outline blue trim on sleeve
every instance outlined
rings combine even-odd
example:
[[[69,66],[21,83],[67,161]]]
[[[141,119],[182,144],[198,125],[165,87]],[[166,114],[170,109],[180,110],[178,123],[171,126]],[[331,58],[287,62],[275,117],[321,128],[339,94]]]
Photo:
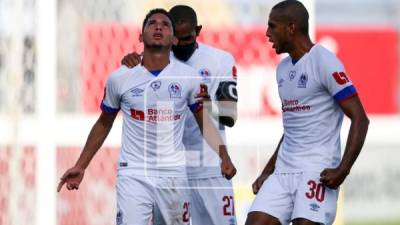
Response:
[[[352,85],[346,87],[337,93],[333,96],[336,101],[339,102],[340,102],[348,98],[357,94],[357,92],[354,86]]]
[[[101,103],[100,109],[101,108],[102,111],[106,113],[118,113],[120,109],[119,108],[117,109],[110,107],[104,104],[103,100]]]
[[[195,103],[190,105],[189,106],[190,110],[193,112],[197,112],[199,111],[203,108],[203,104],[201,103]]]

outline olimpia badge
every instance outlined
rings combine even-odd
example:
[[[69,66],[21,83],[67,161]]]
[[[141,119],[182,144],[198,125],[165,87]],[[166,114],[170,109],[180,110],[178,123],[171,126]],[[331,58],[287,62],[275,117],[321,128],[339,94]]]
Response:
[[[170,94],[170,98],[181,98],[181,86],[177,83],[171,83],[168,88],[168,90]]]
[[[298,81],[298,88],[306,88],[308,80],[308,76],[307,73],[302,73]]]

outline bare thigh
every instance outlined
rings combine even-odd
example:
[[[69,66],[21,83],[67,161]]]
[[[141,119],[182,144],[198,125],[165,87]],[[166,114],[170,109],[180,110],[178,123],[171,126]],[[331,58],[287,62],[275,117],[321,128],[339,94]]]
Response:
[[[253,211],[248,214],[245,225],[281,225],[280,221],[277,218],[265,213]]]
[[[315,222],[302,218],[298,218],[293,220],[293,225],[319,225],[319,223],[315,223]]]

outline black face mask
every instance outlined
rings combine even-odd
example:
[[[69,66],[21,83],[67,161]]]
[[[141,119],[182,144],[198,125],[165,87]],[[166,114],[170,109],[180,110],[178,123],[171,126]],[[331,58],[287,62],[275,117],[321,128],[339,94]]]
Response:
[[[185,45],[174,45],[172,46],[172,50],[176,58],[183,61],[187,61],[192,55],[196,49],[197,48],[197,44],[198,43],[194,42],[193,43]]]

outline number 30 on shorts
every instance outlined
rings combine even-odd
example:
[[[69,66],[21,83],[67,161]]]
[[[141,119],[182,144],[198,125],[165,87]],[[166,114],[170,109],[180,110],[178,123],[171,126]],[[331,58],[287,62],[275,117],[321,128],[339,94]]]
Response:
[[[305,193],[305,194],[307,198],[311,199],[315,198],[317,201],[322,202],[324,201],[325,195],[325,186],[321,183],[317,183],[317,182],[313,180],[309,180],[307,183],[309,187],[309,191]]]

